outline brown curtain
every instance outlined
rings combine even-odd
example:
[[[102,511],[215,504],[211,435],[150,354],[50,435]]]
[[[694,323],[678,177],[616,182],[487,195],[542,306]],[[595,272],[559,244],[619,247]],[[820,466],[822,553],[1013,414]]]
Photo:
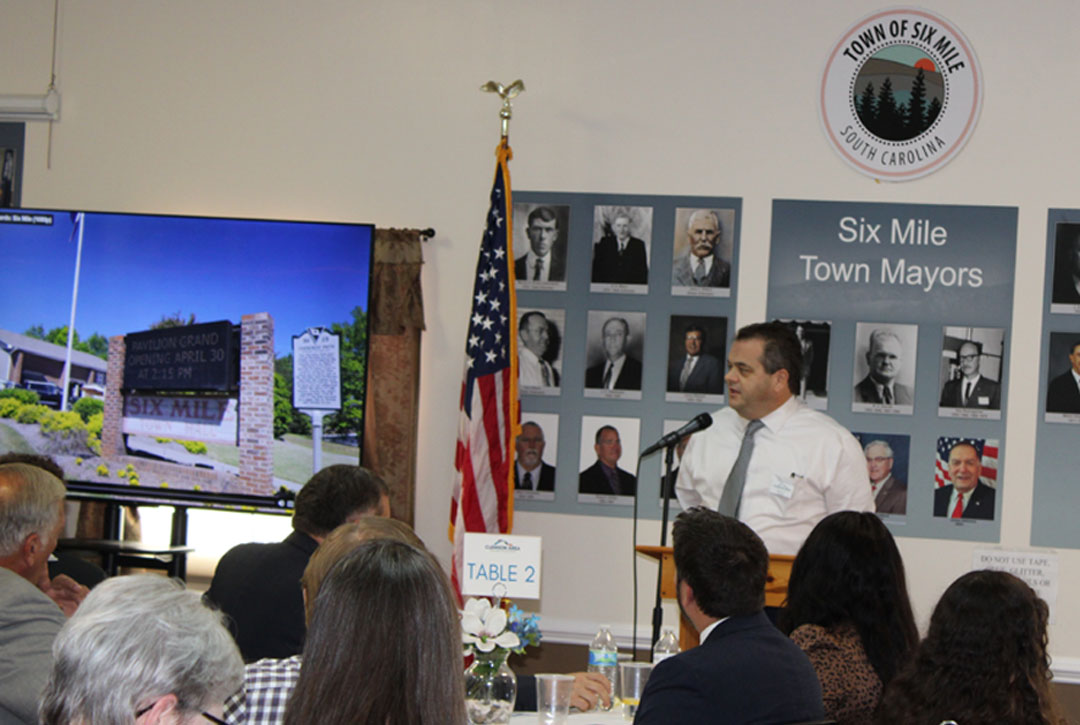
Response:
[[[424,327],[420,273],[422,262],[420,230],[407,229],[376,229],[375,237],[370,316],[370,333],[366,388],[367,392],[362,459],[365,466],[378,473],[391,488],[391,509],[394,517],[413,526],[414,516],[419,393],[420,335]]]

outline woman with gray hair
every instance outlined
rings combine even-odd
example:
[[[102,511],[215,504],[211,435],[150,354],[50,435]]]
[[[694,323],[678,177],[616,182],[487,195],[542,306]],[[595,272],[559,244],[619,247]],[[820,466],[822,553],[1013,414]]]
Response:
[[[222,723],[220,716],[224,699],[238,688],[243,678],[243,663],[234,641],[222,624],[222,614],[206,607],[197,593],[186,591],[181,583],[155,575],[135,575],[112,578],[95,587],[58,635],[53,647],[54,665],[40,707],[40,719],[46,725],[74,725],[135,723],[139,725],[172,724]]]

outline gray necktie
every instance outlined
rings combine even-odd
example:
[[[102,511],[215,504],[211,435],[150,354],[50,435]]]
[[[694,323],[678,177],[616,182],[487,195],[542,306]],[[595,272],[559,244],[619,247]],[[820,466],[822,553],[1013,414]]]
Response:
[[[681,391],[685,390],[686,383],[692,369],[694,357],[687,356],[679,380],[679,390]]]
[[[704,260],[698,259],[696,263],[696,267],[694,273],[694,280],[696,285],[702,286],[706,278],[706,272]]]
[[[972,389],[972,384],[969,380],[966,383],[964,395],[963,396],[962,405],[965,406],[967,405],[971,395]]]
[[[754,435],[764,424],[759,420],[751,420],[747,426],[736,461],[727,479],[718,508],[719,513],[734,517],[737,516],[746,479],[746,476],[754,445]]]
[[[552,386],[551,375],[547,362],[543,360],[540,360],[541,369],[542,375],[542,382],[544,386]]]

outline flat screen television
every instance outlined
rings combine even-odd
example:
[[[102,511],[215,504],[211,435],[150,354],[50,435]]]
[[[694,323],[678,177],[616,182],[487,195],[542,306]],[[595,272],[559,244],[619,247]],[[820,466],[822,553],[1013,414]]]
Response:
[[[50,454],[64,468],[70,491],[86,497],[212,507],[251,507],[262,510],[288,510],[292,496],[318,466],[359,462],[364,412],[373,227],[361,224],[0,208],[0,451]]]

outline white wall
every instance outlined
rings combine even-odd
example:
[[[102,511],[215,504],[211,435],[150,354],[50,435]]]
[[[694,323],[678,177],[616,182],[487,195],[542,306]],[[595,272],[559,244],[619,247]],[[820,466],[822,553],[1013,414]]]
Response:
[[[443,557],[459,382],[457,365],[464,341],[469,289],[459,283],[472,273],[497,144],[498,100],[476,90],[483,81],[524,79],[529,90],[515,101],[513,185],[529,190],[727,195],[744,197],[738,325],[764,317],[771,199],[799,198],[1020,206],[1011,371],[1001,545],[1024,549],[1029,541],[1037,383],[1038,349],[1047,206],[1080,206],[1080,189],[1069,160],[1077,156],[1074,43],[1080,5],[1068,0],[1022,3],[1001,0],[938,0],[929,6],[959,26],[973,43],[986,77],[986,101],[974,136],[960,156],[936,175],[899,185],[879,184],[851,172],[827,146],[818,124],[815,94],[825,54],[847,25],[880,5],[857,2],[654,2],[649,0],[408,2],[332,0],[61,0],[58,84],[63,98],[62,119],[52,130],[51,169],[46,166],[48,126],[34,123],[28,133],[23,202],[32,206],[370,221],[382,226],[435,226],[439,235],[425,247],[424,291],[428,330],[423,341],[418,532]],[[548,627],[570,637],[603,620],[629,624],[630,523],[595,517],[518,514],[516,532],[546,535],[546,578],[541,610]],[[50,70],[51,2],[6,0],[0,6],[0,92],[44,92]],[[901,540],[918,614],[923,620],[947,583],[970,566],[973,543]],[[1061,594],[1051,641],[1060,669],[1080,654],[1080,580],[1072,576],[1080,553],[1061,551]],[[643,565],[641,622],[647,621],[652,570]],[[642,539],[656,540],[656,524],[645,524]]]

